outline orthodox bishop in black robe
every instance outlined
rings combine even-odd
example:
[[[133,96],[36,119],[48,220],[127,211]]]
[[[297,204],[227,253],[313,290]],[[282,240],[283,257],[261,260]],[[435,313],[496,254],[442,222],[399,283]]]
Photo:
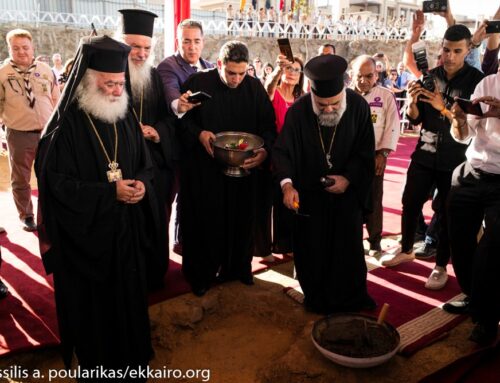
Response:
[[[122,41],[131,47],[128,60],[133,101],[133,112],[140,125],[152,158],[154,174],[154,187],[158,209],[159,225],[158,229],[159,237],[157,253],[148,254],[147,267],[148,282],[150,289],[155,289],[163,286],[164,277],[168,268],[169,252],[168,224],[171,207],[171,196],[174,179],[173,152],[176,146],[174,143],[175,123],[177,119],[166,109],[163,84],[158,72],[152,65],[153,57],[154,43],[152,39],[156,14],[142,9],[123,9],[118,11],[122,14],[121,30],[118,35]]]
[[[152,159],[154,178],[154,188],[158,204],[159,230],[160,238],[158,242],[159,248],[155,254],[150,254],[147,265],[148,273],[148,283],[151,288],[161,287],[168,268],[169,256],[169,247],[168,224],[171,211],[171,196],[174,180],[173,152],[175,148],[175,130],[176,118],[170,114],[165,106],[165,101],[162,81],[156,69],[150,67],[150,80],[147,88],[144,88],[140,95],[134,95],[134,114],[145,132],[146,143]],[[149,128],[153,128],[158,134],[158,140],[147,136]]]
[[[344,106],[345,110],[334,126],[323,126],[318,111],[313,109],[314,95],[306,94],[288,109],[284,125],[273,149],[273,165],[275,178],[284,188],[293,185],[297,196],[293,208],[296,212],[293,235],[294,257],[297,276],[304,294],[306,308],[322,313],[329,313],[341,311],[354,311],[373,307],[374,303],[367,293],[366,280],[367,270],[364,258],[363,242],[363,212],[366,207],[367,196],[374,173],[374,137],[369,106],[363,98],[348,89],[343,89],[342,75],[332,93],[325,92],[318,86],[318,94],[326,100],[331,96],[345,93]],[[321,185],[320,177],[336,178],[337,183],[348,181],[348,187],[342,191]],[[328,73],[334,70],[337,61],[328,64]],[[313,90],[315,86],[314,77],[310,72]]]
[[[127,102],[119,117],[105,119],[101,116],[118,101],[109,102],[99,111],[83,102],[83,98],[90,90],[90,82],[103,87],[93,93],[100,94],[105,87],[114,91],[124,86],[124,80],[109,80],[103,86],[93,82],[88,72],[93,68],[96,76],[103,72],[114,75],[125,70],[129,47],[104,36],[92,38],[82,45],[60,104],[41,141],[37,155],[36,168],[40,193],[40,242],[43,261],[48,273],[53,273],[57,313],[64,360],[69,367],[74,351],[81,367],[90,369],[99,366],[112,369],[145,367],[152,356],[148,311],[145,261],[148,253],[154,252],[154,207],[150,206],[148,195],[152,193],[152,165],[140,127]],[[127,200],[122,198],[118,187],[119,177],[134,187],[143,184],[147,193],[138,198],[131,192]],[[110,96],[101,95],[103,103],[107,103]],[[133,381],[130,375],[117,381]],[[117,163],[122,176],[110,163]],[[90,381],[105,381],[102,377]]]
[[[208,154],[199,139],[201,131],[216,133],[227,131],[239,131],[251,133],[262,137],[265,142],[264,148],[269,154],[275,135],[275,120],[273,108],[260,82],[247,75],[236,88],[230,87],[222,80],[219,69],[215,68],[192,75],[182,87],[193,92],[204,91],[213,97],[187,113],[182,120],[179,136],[184,147],[181,165],[181,225],[183,229],[183,271],[196,294],[201,295],[210,285],[218,274],[219,279],[224,280],[238,279],[247,284],[252,284],[251,268],[254,234],[254,223],[256,218],[257,182],[255,171],[245,177],[230,177],[222,173],[224,166]]]

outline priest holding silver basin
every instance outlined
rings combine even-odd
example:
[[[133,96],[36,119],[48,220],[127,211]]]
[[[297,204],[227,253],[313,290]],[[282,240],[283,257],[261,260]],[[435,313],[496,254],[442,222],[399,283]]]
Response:
[[[221,47],[216,68],[195,73],[183,85],[183,89],[208,94],[199,107],[191,109],[182,119],[178,134],[184,149],[181,164],[181,181],[182,199],[180,216],[183,229],[183,272],[191,286],[194,294],[200,296],[204,295],[214,281],[238,280],[247,285],[253,284],[251,269],[257,201],[257,177],[253,169],[259,166],[268,166],[268,158],[276,133],[274,111],[272,105],[259,80],[246,75],[249,56],[247,45],[238,41],[229,41]],[[243,161],[241,172],[233,167],[231,172],[221,160],[214,157],[214,146],[219,153],[221,140],[225,141],[221,151],[238,153],[252,150],[252,155]],[[235,132],[248,133],[262,139],[264,146],[253,148],[253,139],[243,134],[228,138],[224,132]]]

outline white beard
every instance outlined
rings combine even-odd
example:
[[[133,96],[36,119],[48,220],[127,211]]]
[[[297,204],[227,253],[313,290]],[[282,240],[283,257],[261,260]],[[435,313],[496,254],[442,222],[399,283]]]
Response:
[[[106,123],[112,124],[124,118],[128,110],[128,100],[129,98],[126,90],[124,89],[121,96],[117,97],[112,95],[104,96],[97,86],[96,80],[89,69],[84,76],[75,93],[75,97],[78,99],[79,108],[96,118]]]
[[[346,97],[346,93],[344,89],[344,93],[340,105],[339,109],[333,111],[328,113],[322,112],[319,109],[314,100],[314,94],[311,94],[313,110],[316,115],[317,115],[320,125],[325,126],[332,127],[338,125],[347,107]]]
[[[151,81],[151,72],[152,64],[153,60],[151,55],[141,66],[134,64],[129,58],[129,72],[133,98],[134,102],[140,102],[142,93],[150,87]]]

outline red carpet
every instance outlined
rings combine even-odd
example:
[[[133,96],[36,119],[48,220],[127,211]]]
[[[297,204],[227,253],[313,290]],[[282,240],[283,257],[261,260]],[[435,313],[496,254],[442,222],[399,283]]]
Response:
[[[384,303],[388,303],[390,307],[386,320],[399,330],[401,337],[400,354],[409,355],[445,336],[448,331],[464,320],[465,316],[450,315],[439,308],[443,303],[455,299],[461,293],[458,285],[451,266],[448,266],[449,281],[445,288],[439,291],[433,291],[425,289],[424,285],[434,265],[433,263],[418,261],[402,264],[395,268],[391,269],[377,266],[377,261],[367,257],[367,265],[369,270],[368,279],[368,291],[378,304],[379,309],[371,315],[376,316]],[[298,302],[303,303],[303,297],[300,287],[293,286],[285,289],[285,293]]]
[[[410,157],[416,145],[417,137],[401,137],[398,143],[397,150],[389,156],[384,178],[384,188],[383,205],[384,209],[383,216],[383,235],[392,235],[401,233],[401,215],[402,207],[401,202],[403,189],[405,184],[407,171],[410,161]],[[429,221],[433,213],[428,202],[424,207],[424,218]]]

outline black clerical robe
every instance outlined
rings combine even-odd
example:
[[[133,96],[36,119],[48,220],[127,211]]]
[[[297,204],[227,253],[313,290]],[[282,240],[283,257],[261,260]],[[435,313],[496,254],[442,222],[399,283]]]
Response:
[[[258,80],[247,75],[237,88],[232,89],[223,83],[216,68],[192,75],[182,87],[193,92],[204,91],[213,97],[187,113],[182,120],[179,136],[183,146],[181,166],[181,224],[183,232],[183,271],[193,287],[208,286],[219,272],[221,279],[234,279],[247,280],[251,279],[251,264],[254,235],[254,224],[256,217],[257,183],[256,172],[252,171],[249,176],[239,178],[226,176],[222,171],[224,166],[208,155],[198,138],[203,129],[215,133],[226,131],[243,131],[263,137],[268,156],[275,137],[275,120],[273,107],[264,89]]]
[[[118,143],[117,161],[125,179],[142,180],[147,189],[146,197],[138,204],[125,204],[116,200],[116,184],[107,181],[108,161],[85,113],[78,109],[74,100],[66,112],[59,129],[42,138],[39,149],[40,156],[37,160],[44,243],[50,242],[50,248],[42,248],[42,256],[48,273],[53,272],[57,313],[64,360],[68,365],[75,350],[80,366],[90,368],[99,365],[110,368],[146,365],[152,355],[148,311],[145,262],[147,254],[154,251],[154,221],[151,217],[154,210],[150,205],[152,170],[151,161],[139,125],[130,111],[124,120],[117,121]],[[115,134],[112,124],[106,124],[90,116],[110,157],[114,157]]]
[[[297,276],[305,296],[305,305],[315,311],[326,313],[361,309],[370,303],[366,288],[366,267],[362,239],[363,211],[367,207],[368,195],[374,172],[374,136],[369,106],[362,97],[347,89],[347,108],[337,128],[331,151],[333,168],[329,170],[319,135],[323,134],[324,147],[327,152],[334,127],[320,127],[313,111],[310,93],[304,96],[288,109],[283,129],[276,142],[273,152],[273,165],[276,182],[289,177],[299,194],[300,212],[310,217],[295,216],[293,237],[294,254]],[[318,180],[328,174],[345,176],[351,183],[342,195],[326,192]]]
[[[153,163],[154,179],[153,183],[158,205],[159,226],[158,230],[160,237],[158,242],[159,248],[156,254],[149,254],[147,265],[149,287],[154,289],[163,285],[163,279],[168,268],[169,258],[169,248],[168,223],[171,211],[171,196],[174,180],[174,174],[173,153],[176,149],[175,132],[176,117],[168,113],[169,109],[166,106],[162,81],[156,69],[151,67],[151,84],[144,92],[142,98],[135,98],[134,107],[135,115],[142,124],[152,126],[158,133],[160,137],[160,142],[156,143],[150,140],[146,141]]]

